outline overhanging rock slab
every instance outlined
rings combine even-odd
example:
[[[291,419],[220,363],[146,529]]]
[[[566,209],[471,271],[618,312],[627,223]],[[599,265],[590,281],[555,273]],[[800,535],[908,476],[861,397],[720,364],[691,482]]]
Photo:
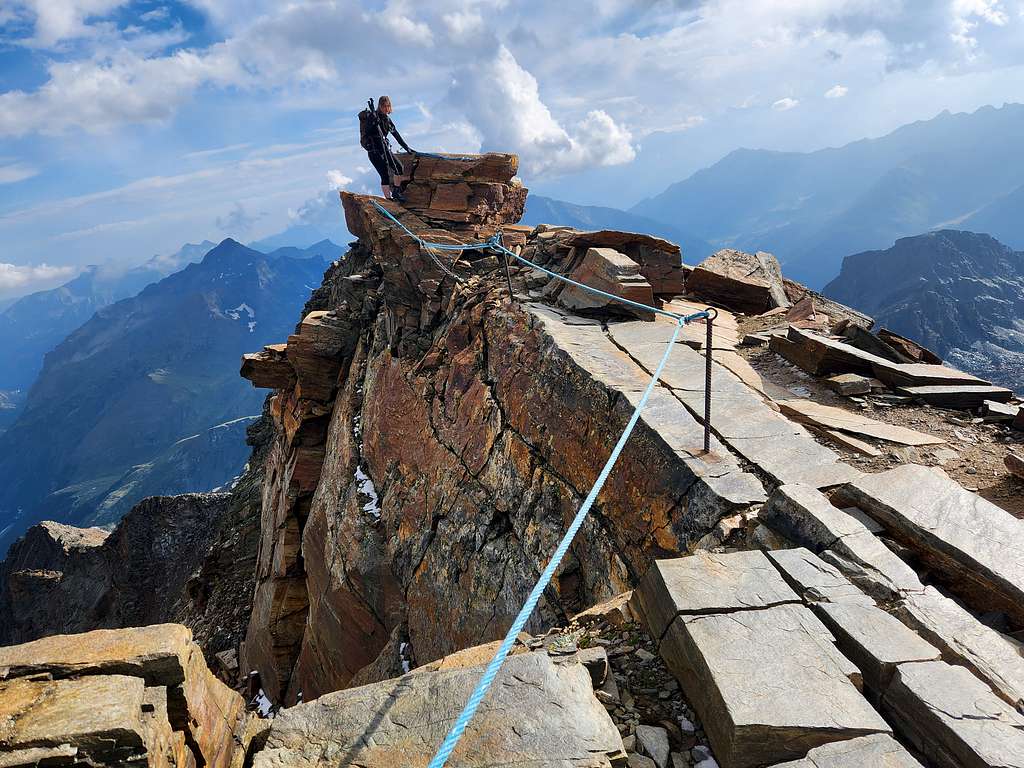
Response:
[[[884,708],[910,743],[939,768],[1021,768],[1024,764],[1024,717],[991,693],[986,686],[966,669],[937,661],[900,665],[883,700]]]
[[[724,555],[702,552],[687,557],[655,561],[633,594],[653,637],[660,639],[677,615],[695,615],[765,608],[786,603],[799,603],[799,597],[786,583],[764,553],[755,550]]]
[[[680,616],[675,619],[662,641],[661,654],[697,709],[722,768],[747,768],[803,757],[807,751],[822,744],[877,733],[890,733],[889,727],[861,695],[848,676],[849,662],[833,647],[831,634],[801,605],[781,605],[772,608],[701,616]]]
[[[1003,610],[1024,622],[1024,522],[962,486],[940,470],[916,465],[903,465],[892,470],[859,478],[840,490],[840,497],[871,515],[899,542],[915,551],[920,558],[941,574],[950,587],[977,609]]]
[[[424,767],[432,758],[479,679],[481,666],[444,672],[413,673],[402,678],[333,693],[282,711],[273,723],[265,748],[256,755],[255,768],[336,768],[353,764],[365,768]],[[465,732],[449,763],[467,768],[512,764],[526,768],[609,768],[622,752],[622,741],[610,717],[594,695],[590,675],[583,665],[572,661],[559,665],[542,652],[509,657],[491,690]]]

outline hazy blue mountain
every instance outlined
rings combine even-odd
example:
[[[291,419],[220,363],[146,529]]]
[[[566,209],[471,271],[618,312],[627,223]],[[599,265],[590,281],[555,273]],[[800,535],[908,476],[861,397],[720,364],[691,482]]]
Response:
[[[524,215],[521,223],[531,225],[544,223],[566,225],[585,230],[610,229],[648,234],[663,238],[680,245],[685,262],[697,263],[716,249],[707,242],[670,224],[611,207],[579,205],[532,194],[527,197]]]
[[[142,290],[138,295],[102,308],[50,352],[16,422],[0,438],[0,553],[28,526],[42,519],[85,525],[111,521],[143,493],[210,489],[201,487],[163,487],[169,467],[204,465],[203,471],[191,473],[204,485],[221,485],[237,474],[248,452],[240,439],[226,451],[214,427],[259,413],[265,395],[237,375],[241,354],[287,338],[312,288],[320,285],[326,261],[317,254],[264,254],[227,239],[208,252],[202,260]],[[199,461],[191,450],[193,446],[208,446]]]
[[[931,120],[909,124],[883,137],[858,141],[840,148],[804,153],[741,149],[634,207],[631,212],[670,223],[684,215],[700,236],[717,246],[771,251],[781,259],[786,275],[818,289],[838,273],[843,255],[861,250],[884,247],[898,238],[954,225],[1019,189],[1024,175],[1024,105],[1012,104],[998,109],[986,106],[970,114],[942,114]],[[1012,201],[1000,209],[1001,221],[1012,221]]]
[[[879,324],[926,345],[957,367],[1024,393],[1024,252],[1013,250],[988,235],[956,230],[943,230],[901,239],[888,249],[863,252],[844,258],[840,275],[825,287],[824,294],[874,316]]]
[[[334,192],[322,192],[316,197],[304,203],[294,215],[292,223],[283,231],[251,243],[249,247],[267,253],[282,247],[291,247],[306,248],[324,240],[344,243],[353,239],[345,225],[338,193]]]
[[[995,200],[965,219],[960,225],[973,231],[987,233],[999,240],[1018,250],[1024,250],[1024,184],[1009,194]]]
[[[198,244],[187,244],[175,254],[168,256],[156,256],[140,266],[125,270],[102,266],[90,266],[72,280],[54,289],[36,292],[18,299],[0,313],[0,391],[8,392],[11,401],[20,402],[41,369],[44,354],[52,349],[72,331],[82,325],[99,309],[122,299],[133,296],[146,286],[199,259],[215,245],[211,242],[205,241]],[[0,415],[0,427],[4,419]]]

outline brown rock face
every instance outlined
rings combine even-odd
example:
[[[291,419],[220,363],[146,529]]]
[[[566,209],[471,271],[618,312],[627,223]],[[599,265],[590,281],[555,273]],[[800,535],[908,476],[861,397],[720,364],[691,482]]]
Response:
[[[295,385],[275,391],[270,404],[276,434],[264,466],[262,531],[254,606],[242,660],[242,669],[258,669],[270,697],[289,702],[400,673],[403,663],[426,663],[462,648],[493,640],[505,632],[631,414],[636,380],[642,389],[646,376],[591,322],[616,365],[632,369],[629,381],[603,376],[599,357],[589,369],[578,362],[572,341],[523,301],[548,280],[513,264],[514,301],[509,298],[502,262],[490,252],[428,253],[376,209],[371,198],[342,193],[346,220],[360,242],[326,275],[295,335],[275,355],[289,361]],[[678,553],[712,529],[719,518],[763,497],[759,482],[723,479],[741,474],[736,465],[695,462],[681,447],[692,439],[681,426],[669,439],[642,422],[528,628],[533,632],[630,586],[655,557]],[[408,228],[431,242],[468,242],[518,218],[523,190],[510,180],[516,164],[502,155],[475,159],[413,162],[407,208],[381,201]],[[681,285],[681,268],[650,256],[672,248],[629,233],[598,233],[594,248],[617,247],[644,270],[658,268],[661,286]],[[568,272],[582,247],[568,244],[577,231],[538,229],[519,246],[526,259]],[[480,184],[498,185],[486,206],[453,223],[436,213]],[[705,473],[720,486],[737,499],[725,501],[700,480]],[[326,336],[322,345],[304,341],[314,320]]]
[[[0,648],[0,751],[4,765],[59,764],[228,767],[239,749],[244,750],[245,713],[242,699],[213,676],[185,626],[166,624],[130,630],[99,630],[79,635],[56,636],[21,645]]]

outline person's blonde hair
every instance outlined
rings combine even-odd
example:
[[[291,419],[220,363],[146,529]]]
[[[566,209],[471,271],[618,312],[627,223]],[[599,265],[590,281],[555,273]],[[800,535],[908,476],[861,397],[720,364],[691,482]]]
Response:
[[[384,95],[379,97],[378,101],[377,106],[378,111],[383,111],[385,107],[393,107],[389,96]]]

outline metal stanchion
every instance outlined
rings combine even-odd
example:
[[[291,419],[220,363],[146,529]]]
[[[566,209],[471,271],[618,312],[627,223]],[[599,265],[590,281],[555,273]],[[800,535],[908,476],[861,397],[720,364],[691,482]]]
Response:
[[[710,453],[712,394],[712,369],[713,347],[713,322],[718,313],[714,308],[706,308],[709,314],[706,320],[706,336],[705,355],[706,359],[705,374],[705,399],[704,422],[704,453]]]

